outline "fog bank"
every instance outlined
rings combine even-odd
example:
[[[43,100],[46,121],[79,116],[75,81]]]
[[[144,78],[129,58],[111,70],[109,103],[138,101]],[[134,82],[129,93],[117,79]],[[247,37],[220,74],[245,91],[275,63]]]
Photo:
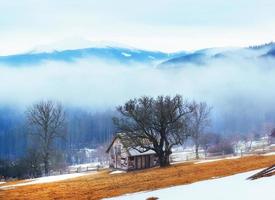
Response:
[[[111,108],[123,103],[130,98],[146,95],[155,96],[163,94],[168,95],[182,94],[184,98],[192,100],[205,101],[213,108],[213,119],[215,123],[212,127],[217,128],[227,126],[228,121],[235,121],[229,126],[236,126],[236,130],[249,126],[252,128],[261,122],[270,120],[275,112],[274,106],[275,90],[274,92],[275,78],[274,60],[261,59],[253,60],[237,59],[233,60],[221,59],[213,61],[201,66],[191,65],[187,65],[171,69],[160,69],[154,66],[144,65],[134,65],[129,66],[110,63],[108,64],[98,61],[86,59],[74,63],[48,62],[34,66],[22,66],[18,67],[0,66],[0,104],[27,106],[34,102],[44,99],[52,99],[60,101],[66,105],[71,106],[78,106],[92,109],[103,110]]]

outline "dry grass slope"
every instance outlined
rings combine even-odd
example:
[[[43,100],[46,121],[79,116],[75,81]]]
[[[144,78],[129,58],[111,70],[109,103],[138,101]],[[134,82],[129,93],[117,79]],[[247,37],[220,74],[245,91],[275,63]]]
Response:
[[[95,175],[87,176],[60,182],[25,186],[10,190],[0,191],[0,199],[11,200],[19,199],[28,200],[34,199],[45,200],[51,199],[58,200],[68,199],[73,200],[82,200],[86,199],[93,200],[120,195],[127,193],[137,192],[147,190],[152,190],[165,187],[191,183],[194,182],[213,178],[214,177],[221,177],[257,169],[266,167],[275,164],[275,156],[251,156],[238,159],[230,159],[207,163],[195,164],[189,163],[173,165],[166,168],[157,168],[127,173],[110,175],[108,171],[103,171]]]

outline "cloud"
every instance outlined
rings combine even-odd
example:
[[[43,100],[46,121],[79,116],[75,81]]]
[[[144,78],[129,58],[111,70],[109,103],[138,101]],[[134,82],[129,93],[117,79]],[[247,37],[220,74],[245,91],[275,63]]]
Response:
[[[60,101],[66,105],[82,107],[90,109],[105,110],[114,107],[123,103],[130,98],[139,97],[145,95],[155,96],[160,95],[171,95],[180,94],[189,100],[206,101],[209,105],[213,107],[212,116],[213,124],[212,129],[224,132],[231,131],[246,131],[259,128],[263,122],[272,121],[275,116],[275,109],[274,105],[275,93],[274,89],[275,81],[275,61],[272,59],[247,59],[240,55],[234,58],[209,61],[205,66],[187,65],[182,67],[170,69],[160,69],[153,66],[136,64],[130,65],[120,65],[113,63],[100,62],[100,60],[88,59],[80,60],[74,63],[48,62],[33,66],[22,66],[18,67],[0,66],[0,104],[18,105],[24,108],[34,102],[44,99],[52,99]]]

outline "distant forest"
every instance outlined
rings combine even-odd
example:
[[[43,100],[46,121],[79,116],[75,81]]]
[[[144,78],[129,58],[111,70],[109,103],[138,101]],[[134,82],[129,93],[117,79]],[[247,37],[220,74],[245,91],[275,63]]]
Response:
[[[91,109],[78,107],[64,107],[66,115],[66,140],[57,140],[58,145],[56,145],[61,150],[68,153],[74,150],[78,150],[84,148],[96,148],[108,144],[116,132],[112,118],[117,115],[116,109],[104,110],[98,110],[96,111]],[[234,135],[238,134],[247,135],[262,135],[269,134],[271,129],[275,127],[274,119],[275,117],[275,113],[273,109],[271,109],[267,112],[261,111],[256,112],[255,107],[250,107],[251,109],[247,111],[246,106],[239,105],[239,106],[226,112],[220,112],[217,114],[215,107],[212,109],[211,125],[207,131],[221,135]],[[26,120],[26,113],[27,107],[23,108],[8,106],[0,106],[0,160],[15,160],[24,156],[32,145],[31,142],[36,142],[29,138],[27,121]]]
[[[66,118],[66,139],[58,141],[58,145],[60,149],[69,151],[71,150],[85,148],[96,148],[101,145],[107,142],[112,138],[115,131],[114,124],[113,126],[112,118],[115,114],[115,112],[111,110],[102,112],[93,112],[78,108],[65,108]],[[26,120],[25,111],[23,110],[6,106],[0,108],[0,158],[2,159],[15,160],[23,156],[26,152],[30,146],[28,138],[29,136],[28,132],[28,128]]]

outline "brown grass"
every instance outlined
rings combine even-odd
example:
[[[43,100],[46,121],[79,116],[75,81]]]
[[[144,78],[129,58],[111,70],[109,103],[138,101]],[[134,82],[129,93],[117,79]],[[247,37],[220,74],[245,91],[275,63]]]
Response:
[[[150,197],[145,200],[158,200],[160,198],[156,197]]]
[[[191,183],[216,177],[221,177],[266,167],[275,164],[275,156],[251,156],[238,159],[231,159],[207,163],[195,164],[190,163],[174,165],[166,168],[157,168],[121,174],[116,174],[110,175],[108,170],[96,174],[64,181],[45,184],[40,184],[17,187],[16,189],[8,190],[0,190],[0,199],[11,200],[20,199],[29,200],[31,199],[46,200],[50,199],[59,200],[63,199],[80,200],[86,199],[93,200],[120,195],[128,193],[150,190],[172,186]]]

